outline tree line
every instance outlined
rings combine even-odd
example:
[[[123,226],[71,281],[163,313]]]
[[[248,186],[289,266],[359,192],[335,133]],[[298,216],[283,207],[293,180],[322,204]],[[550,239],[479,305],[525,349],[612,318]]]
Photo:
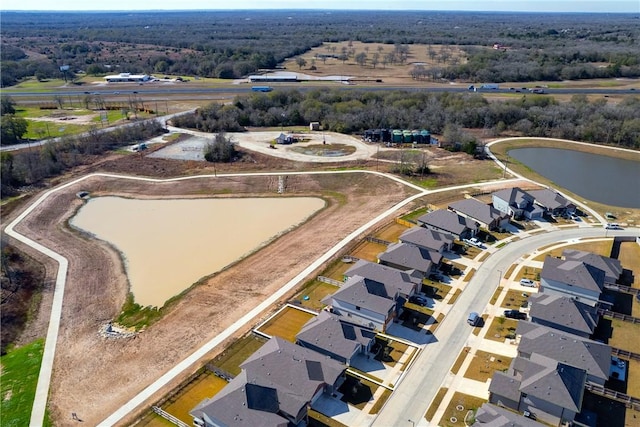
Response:
[[[213,103],[199,109],[193,114],[174,118],[174,125],[208,132],[241,131],[248,127],[306,126],[309,122],[320,121],[324,129],[342,133],[359,133],[371,128],[426,129],[435,134],[460,135],[455,129],[482,129],[487,136],[497,136],[504,133],[535,137],[555,137],[601,144],[612,144],[640,150],[640,98],[636,96],[625,97],[620,103],[608,103],[606,97],[591,101],[585,95],[574,95],[569,102],[560,103],[550,96],[526,94],[519,98],[505,101],[491,102],[478,93],[431,93],[412,91],[375,92],[371,91],[317,89],[303,92],[295,90],[280,90],[264,94],[253,94],[247,97],[238,97],[230,104]]]
[[[69,64],[71,73],[80,71],[95,75],[117,72],[152,73],[227,78],[241,77],[263,68],[274,68],[286,59],[301,54],[325,42],[356,41],[407,46],[418,44],[433,45],[458,45],[465,48],[468,64],[457,63],[456,59],[444,56],[440,73],[443,78],[469,79],[475,81],[518,81],[543,79],[639,76],[638,59],[640,55],[640,29],[633,14],[561,14],[404,11],[250,11],[41,13],[39,12],[3,12],[1,47],[2,86],[12,85],[28,75],[43,79],[61,77],[60,66]],[[390,59],[374,55],[369,60],[377,64]],[[354,52],[352,56],[363,63],[367,54]],[[497,43],[506,48],[494,52],[489,48]],[[601,62],[607,66],[592,65]]]
[[[97,155],[130,144],[135,141],[146,140],[166,131],[157,120],[148,120],[127,126],[105,131],[94,129],[80,136],[65,136],[54,142],[50,142],[39,147],[15,152],[5,151],[0,152],[0,169],[1,191],[2,197],[14,195],[20,187],[38,184],[45,179],[58,175],[78,165],[91,163]]]

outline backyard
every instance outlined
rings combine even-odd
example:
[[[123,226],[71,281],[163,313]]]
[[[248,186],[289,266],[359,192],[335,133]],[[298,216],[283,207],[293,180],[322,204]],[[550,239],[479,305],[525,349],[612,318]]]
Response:
[[[319,311],[326,305],[321,302],[327,295],[331,295],[339,289],[337,286],[317,280],[312,280],[306,284],[302,291],[295,296],[293,300],[296,304],[298,303],[304,307],[315,311]]]
[[[251,333],[235,341],[230,345],[219,355],[211,361],[212,365],[235,376],[241,373],[240,366],[246,359],[260,348],[267,340]]]
[[[291,342],[295,342],[295,338],[305,324],[311,319],[315,317],[315,315],[304,310],[301,310],[290,306],[286,306],[259,328],[258,331],[270,336],[277,336]]]

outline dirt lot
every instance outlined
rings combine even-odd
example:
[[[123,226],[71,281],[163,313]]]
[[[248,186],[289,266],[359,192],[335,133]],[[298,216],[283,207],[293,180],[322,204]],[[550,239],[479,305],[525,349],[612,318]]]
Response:
[[[125,181],[115,178],[92,178],[52,196],[19,225],[17,230],[67,257],[70,262],[64,301],[59,341],[54,366],[49,407],[55,425],[66,425],[73,411],[88,425],[97,424],[201,345],[215,336],[293,277],[313,260],[359,226],[407,196],[407,189],[392,181],[357,173],[348,175],[288,176],[287,194],[321,195],[330,201],[329,206],[303,226],[283,236],[264,249],[194,287],[183,297],[170,305],[164,318],[133,339],[119,340],[101,338],[98,334],[99,326],[117,316],[129,287],[120,258],[112,249],[69,230],[65,224],[82,202],[74,195],[82,189],[97,194],[114,194],[139,197],[202,197],[217,194],[250,196],[268,193],[275,196],[277,178],[238,177],[194,180],[172,183],[148,183]],[[120,161],[115,158],[89,169],[126,170],[162,175],[185,170],[172,161],[150,160],[129,156]],[[50,299],[45,294],[40,317],[46,321]],[[43,333],[46,322],[35,323],[29,333],[37,335]],[[198,368],[194,365],[192,371],[177,379],[171,387]],[[196,252],[205,248],[184,248]]]

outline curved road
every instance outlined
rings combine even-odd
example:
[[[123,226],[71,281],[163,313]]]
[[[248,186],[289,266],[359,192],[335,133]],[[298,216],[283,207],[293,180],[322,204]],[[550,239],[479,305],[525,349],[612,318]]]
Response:
[[[498,282],[490,276],[497,270],[504,271],[524,253],[546,244],[564,239],[605,235],[603,229],[580,228],[533,236],[524,240],[511,243],[499,251],[500,255],[491,255],[478,270],[448,315],[438,329],[438,335],[448,339],[429,344],[418,357],[399,385],[375,421],[374,425],[398,425],[399,420],[421,420],[444,377],[463,346],[471,331],[464,320],[469,311],[483,311]],[[432,190],[427,190],[391,175],[370,171],[323,171],[319,172],[288,172],[287,175],[304,174],[366,173],[387,177],[419,191],[413,196],[409,197],[360,227],[312,263],[267,300],[241,318],[221,334],[201,347],[103,421],[100,426],[112,426],[166,385],[181,372],[237,331],[259,313],[292,289],[309,274],[359,235],[377,223],[392,215],[404,206],[419,197],[438,192],[510,182],[510,180],[500,180],[479,184],[471,184]],[[117,177],[129,180],[139,180],[151,182],[167,182],[191,179],[216,179],[213,175],[184,177],[165,180],[97,173],[85,176],[47,191],[6,227],[6,234],[56,260],[59,266],[42,364],[38,380],[30,425],[42,425],[44,418],[62,310],[68,259],[15,231],[15,227],[49,196],[93,176]],[[283,175],[282,171],[271,173],[217,175],[221,177],[251,175],[274,176]],[[613,232],[608,229],[609,235],[629,234],[629,230]],[[602,221],[602,217],[594,215]]]

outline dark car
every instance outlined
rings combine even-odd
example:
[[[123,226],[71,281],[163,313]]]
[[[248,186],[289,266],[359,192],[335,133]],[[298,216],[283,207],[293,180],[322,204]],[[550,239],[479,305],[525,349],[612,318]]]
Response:
[[[520,320],[524,320],[527,318],[527,314],[523,312],[521,312],[517,310],[505,310],[504,312],[504,316],[508,318],[516,319]]]
[[[414,295],[409,298],[409,302],[414,304],[422,306],[426,306],[427,304],[427,299],[421,296],[418,296]]]

